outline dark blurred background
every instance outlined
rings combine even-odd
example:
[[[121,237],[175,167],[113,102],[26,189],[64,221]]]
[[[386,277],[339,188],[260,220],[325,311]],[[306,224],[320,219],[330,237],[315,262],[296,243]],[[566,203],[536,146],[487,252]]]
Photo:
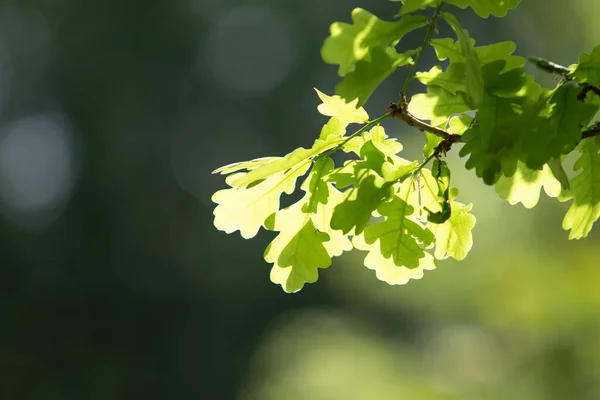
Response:
[[[331,95],[337,82],[336,67],[321,63],[319,50],[333,20],[349,21],[352,8],[359,6],[390,20],[401,4],[378,0],[217,0],[2,0],[0,8],[0,317],[0,399],[600,399],[600,229],[584,240],[570,243],[560,226],[566,205],[545,198],[533,212],[502,201],[469,171],[454,173],[464,202],[473,202],[478,222],[474,233],[475,247],[465,262],[443,262],[421,280],[392,288],[362,266],[362,253],[354,252],[335,260],[332,268],[322,271],[320,281],[291,296],[269,281],[269,266],[261,256],[271,236],[264,232],[250,241],[217,231],[212,224],[212,192],[225,187],[223,177],[209,175],[213,169],[231,162],[287,152],[312,143],[325,119],[317,113],[314,86]],[[479,44],[515,39],[519,55],[542,56],[568,65],[600,42],[600,3],[587,0],[527,0],[504,19],[480,20],[469,10],[457,14]],[[396,96],[406,71],[399,71],[375,94],[366,109],[378,116]],[[423,138],[395,122],[387,130],[405,144],[407,156],[418,156]],[[409,35],[399,46],[413,49],[421,42],[422,32]],[[554,85],[554,78],[529,68],[543,84]],[[458,168],[465,163],[452,152],[450,161]],[[427,53],[422,70],[429,69],[434,57]],[[424,89],[414,82],[413,92]]]

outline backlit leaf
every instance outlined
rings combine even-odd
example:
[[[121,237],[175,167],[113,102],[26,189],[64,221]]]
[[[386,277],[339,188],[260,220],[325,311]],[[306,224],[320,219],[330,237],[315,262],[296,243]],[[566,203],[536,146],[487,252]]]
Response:
[[[455,32],[461,47],[461,53],[465,61],[466,91],[468,95],[472,108],[477,108],[482,103],[484,94],[484,87],[482,65],[478,55],[473,47],[473,43],[470,38],[467,31],[463,29],[456,17],[449,13],[443,13],[442,15]]]
[[[520,1],[521,0],[446,0],[448,3],[453,4],[461,8],[471,7],[480,17],[485,18],[489,17],[490,14],[499,17],[504,17],[507,13],[509,9],[517,7]]]
[[[276,173],[256,185],[249,187],[245,186],[217,191],[212,197],[212,201],[218,204],[214,211],[214,224],[217,229],[229,233],[239,230],[241,235],[246,239],[254,237],[267,218],[279,210],[279,201],[282,193],[292,193],[295,188],[297,178],[305,174],[309,167],[310,162],[297,164],[294,168]]]
[[[347,234],[354,229],[355,234],[360,234],[365,228],[370,220],[372,214],[381,204],[389,199],[392,193],[391,189],[378,174],[368,169],[362,169],[357,176],[357,185],[347,191],[344,202],[336,207],[331,222],[331,227],[342,231]]]
[[[569,239],[579,239],[587,236],[591,230],[594,223],[600,216],[600,155],[598,152],[598,145],[595,138],[584,139],[580,148],[581,156],[575,163],[573,169],[581,172],[570,181],[571,192],[573,201],[564,218],[562,226],[564,230],[570,230],[569,235]]]
[[[467,104],[464,96],[460,93],[456,94],[452,93],[441,87],[432,85],[427,87],[427,94],[415,94],[411,99],[407,110],[417,118],[425,120],[430,120],[432,125],[436,126],[445,125],[450,117],[454,114],[462,113],[471,109]]]
[[[337,95],[332,96],[328,96],[316,89],[315,90],[322,102],[317,108],[320,113],[326,116],[336,117],[341,121],[347,123],[364,123],[370,118],[364,108],[358,106],[358,99],[347,102],[341,97]]]
[[[598,107],[594,105],[584,103],[577,98],[582,88],[576,82],[570,81],[559,86],[552,94],[548,102],[548,106],[551,110],[550,114],[538,120],[535,129],[538,133],[527,136],[523,135],[524,145],[532,149],[528,153],[527,164],[530,168],[538,169],[550,159],[572,151],[581,138],[581,131],[583,126],[587,126],[591,119],[597,113]]]
[[[422,279],[425,270],[432,270],[436,268],[435,260],[431,254],[424,252],[423,257],[418,259],[418,266],[414,268],[408,268],[404,266],[397,266],[392,258],[385,258],[379,249],[379,243],[367,244],[364,239],[364,235],[358,235],[353,238],[353,244],[356,249],[368,252],[364,260],[364,265],[368,268],[375,271],[377,279],[386,282],[391,285],[403,285],[412,279]]]
[[[333,208],[342,200],[343,196],[331,185],[322,180],[323,176],[330,172],[333,167],[333,161],[328,158],[322,158],[316,162],[308,178],[301,187],[307,193],[300,201],[287,208],[271,215],[264,224],[270,230],[280,231],[278,236],[270,243],[265,252],[265,261],[273,263],[271,279],[275,284],[280,284],[286,292],[295,292],[301,289],[305,283],[314,283],[318,278],[318,269],[328,267],[331,263],[331,257],[340,255],[343,251],[350,250],[352,246],[348,238],[340,232],[331,230],[329,224]]]
[[[376,47],[372,49],[371,56],[369,60],[364,59],[356,63],[356,69],[346,74],[341,82],[336,87],[336,93],[348,101],[353,100],[358,98],[358,105],[363,105],[371,95],[374,90],[390,75],[399,67],[412,62],[411,57],[416,53],[415,49],[399,55],[393,47],[384,48],[380,47]]]
[[[321,51],[322,59],[327,63],[339,65],[338,75],[344,76],[355,69],[356,63],[362,60],[371,61],[371,54],[374,48],[385,49],[389,46],[393,47],[405,34],[426,24],[426,17],[413,15],[403,17],[399,20],[394,22],[383,21],[362,8],[355,8],[352,12],[352,24],[337,22],[333,23],[330,28],[330,36],[326,39]]]
[[[502,176],[496,184],[495,189],[496,193],[503,199],[508,201],[512,206],[521,202],[525,208],[533,208],[538,202],[540,195],[540,191],[543,187],[547,195],[555,198],[560,194],[561,190],[560,182],[553,175],[548,165],[544,165],[541,170],[534,170],[519,162],[516,170],[513,176],[509,177]]]
[[[473,243],[472,236],[472,230],[477,219],[469,212],[473,205],[465,205],[450,199],[451,213],[450,218],[442,224],[428,224],[427,226],[436,238],[436,245],[434,255],[439,260],[451,257],[457,260],[463,260],[471,248]]]
[[[377,209],[378,213],[385,217],[385,221],[368,226],[364,232],[364,239],[367,244],[372,244],[378,241],[379,243],[380,251],[385,258],[392,258],[396,266],[404,266],[410,268],[417,268],[419,265],[419,260],[425,256],[422,246],[427,247],[436,240],[430,231],[419,223],[409,217],[414,211],[413,207],[398,197],[394,197],[391,201],[383,204]]]
[[[441,2],[441,0],[391,0],[394,1],[402,1],[403,5],[400,11],[400,15],[410,13],[428,7],[433,7],[438,6]]]
[[[582,83],[588,83],[600,89],[600,45],[597,45],[590,54],[584,53],[581,54],[579,60],[579,64],[577,65],[573,74],[578,81]]]

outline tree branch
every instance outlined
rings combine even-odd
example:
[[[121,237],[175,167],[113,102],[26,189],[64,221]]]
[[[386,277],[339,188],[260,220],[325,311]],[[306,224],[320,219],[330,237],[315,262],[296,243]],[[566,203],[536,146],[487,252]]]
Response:
[[[392,117],[399,119],[405,122],[407,125],[415,127],[421,131],[428,132],[448,141],[452,143],[462,142],[462,138],[461,135],[453,134],[445,130],[433,126],[417,118],[407,110],[407,104],[404,96],[402,96],[400,108],[397,104],[391,104],[388,108]]]
[[[600,121],[598,121],[591,127],[582,132],[582,139],[588,138],[591,137],[600,136]]]

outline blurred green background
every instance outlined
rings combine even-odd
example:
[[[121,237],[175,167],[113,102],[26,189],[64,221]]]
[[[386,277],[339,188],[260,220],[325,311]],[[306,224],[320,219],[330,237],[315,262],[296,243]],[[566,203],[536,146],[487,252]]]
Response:
[[[218,231],[212,226],[212,192],[224,187],[223,178],[209,173],[220,165],[267,155],[281,155],[313,141],[325,119],[317,113],[314,86],[331,95],[337,82],[336,67],[322,64],[319,49],[332,21],[349,21],[352,8],[359,6],[389,20],[400,5],[382,0],[217,0],[3,0],[0,15],[0,316],[0,398],[5,399],[553,399],[600,399],[600,228],[583,241],[569,242],[560,225],[567,206],[546,198],[532,211],[503,202],[470,171],[453,172],[463,202],[473,202],[478,222],[474,231],[475,247],[465,262],[443,262],[421,280],[393,287],[379,281],[362,264],[363,252],[347,253],[321,274],[319,282],[289,296],[268,281],[270,267],[261,256],[272,235],[264,232],[250,242]],[[517,41],[519,55],[537,55],[568,65],[600,42],[600,2],[588,0],[526,0],[505,19],[480,20],[470,10],[456,13],[480,45],[503,40]],[[405,70],[393,75],[366,106],[371,115],[379,115],[397,95]],[[398,123],[387,124],[388,133],[404,142],[407,157],[419,155],[423,138]],[[399,45],[414,48],[423,40],[417,31]],[[529,69],[545,85],[554,85],[554,77]],[[448,159],[455,168],[464,165],[453,150]],[[423,71],[434,60],[431,52],[424,57]],[[412,93],[423,89],[415,81]]]

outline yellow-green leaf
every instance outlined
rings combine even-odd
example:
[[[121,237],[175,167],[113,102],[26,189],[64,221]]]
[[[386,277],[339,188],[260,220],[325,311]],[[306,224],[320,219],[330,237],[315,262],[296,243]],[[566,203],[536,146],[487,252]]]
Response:
[[[368,121],[369,117],[366,111],[362,107],[358,107],[358,99],[347,102],[341,97],[337,95],[331,96],[326,95],[315,88],[315,90],[322,102],[317,108],[320,113],[325,116],[336,117],[341,121],[347,123],[363,123]]]

